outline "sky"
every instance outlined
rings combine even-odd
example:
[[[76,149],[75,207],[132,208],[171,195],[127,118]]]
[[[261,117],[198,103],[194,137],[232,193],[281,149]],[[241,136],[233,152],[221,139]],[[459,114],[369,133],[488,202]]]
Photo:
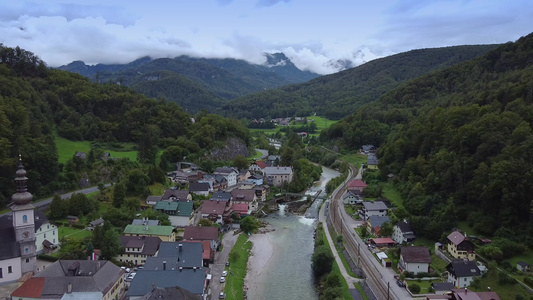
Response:
[[[416,49],[472,44],[492,44],[513,41],[533,31],[533,0],[308,0],[75,0],[33,0],[0,0],[0,43],[10,47],[18,46],[37,55],[51,67],[58,67],[79,59],[90,65],[101,63],[127,63],[144,56],[155,58],[185,55],[196,57],[242,59],[257,64],[265,63],[264,53],[282,52],[300,69],[322,74],[330,74],[341,70],[344,62],[349,61],[355,66],[376,58]]]

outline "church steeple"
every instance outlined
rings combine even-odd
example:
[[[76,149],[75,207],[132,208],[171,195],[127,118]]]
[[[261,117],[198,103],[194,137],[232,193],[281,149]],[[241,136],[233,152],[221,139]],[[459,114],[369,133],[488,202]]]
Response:
[[[16,177],[15,179],[17,191],[16,193],[12,195],[12,201],[17,205],[25,205],[30,203],[33,199],[33,195],[27,191],[27,182],[28,178],[26,176],[26,171],[23,167],[22,162],[20,154],[19,156],[18,170],[16,172]]]

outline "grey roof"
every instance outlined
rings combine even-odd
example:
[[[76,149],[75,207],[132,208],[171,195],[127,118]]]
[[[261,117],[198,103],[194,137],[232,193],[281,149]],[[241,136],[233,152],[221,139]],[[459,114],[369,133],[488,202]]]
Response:
[[[411,226],[410,227],[409,223],[404,222],[400,222],[395,225],[396,226],[400,229],[400,230],[402,233],[413,232]]]
[[[449,272],[457,277],[462,277],[478,276],[482,275],[475,261],[466,260],[462,259],[456,259],[449,263],[447,267],[446,267],[448,271]]]
[[[377,165],[378,163],[378,159],[375,155],[371,154],[369,154],[367,158],[367,164],[370,165]]]
[[[141,225],[154,226],[158,226],[159,224],[159,220],[147,220],[139,219],[135,219],[132,221],[132,225]]]
[[[285,167],[265,167],[263,171],[263,173],[266,175],[264,176],[273,175],[289,175],[293,173],[293,169],[291,167],[287,167],[283,166]]]
[[[268,161],[275,161],[276,159],[281,160],[281,157],[278,155],[269,155],[267,158]]]
[[[145,201],[148,202],[157,202],[161,200],[162,198],[162,196],[151,195],[147,197]]]
[[[167,189],[161,197],[162,200],[167,200],[172,197],[176,198],[179,200],[183,200],[187,201],[187,198],[189,194],[189,191],[185,190],[169,189]]]
[[[209,191],[210,185],[209,187],[209,183],[190,183],[189,186],[189,191],[195,192],[196,191],[201,191],[201,192],[205,191]]]
[[[236,168],[230,167],[218,167],[214,170],[213,174],[221,174],[228,175],[232,173],[238,174],[239,172]]]
[[[432,283],[432,286],[435,291],[450,291],[455,288],[454,284],[450,282],[436,282]]]
[[[93,227],[100,225],[104,223],[104,220],[101,218],[98,219],[90,222],[89,225]]]
[[[385,210],[389,209],[388,208],[384,202],[380,201],[368,202],[370,201],[366,201],[362,203],[366,211]]]
[[[360,197],[354,193],[350,191],[348,192],[343,196],[343,200],[348,199],[346,198],[354,197],[358,199],[360,199]]]
[[[93,260],[59,260],[33,276],[46,278],[42,293],[43,296],[62,295],[67,292],[68,283],[72,283],[72,292],[101,292],[105,294],[115,283],[121,277],[124,272],[122,269],[110,262],[105,260],[91,261]],[[69,275],[69,269],[72,269],[76,276]]]
[[[390,220],[388,216],[370,216],[369,219],[372,227],[374,228],[378,226],[382,227],[381,226],[386,222],[389,222]]]
[[[164,288],[169,287],[180,287],[185,289],[194,294],[201,295],[203,292],[203,288],[206,275],[205,270],[203,269],[163,270],[138,270],[130,285],[127,296],[143,296],[151,292],[153,288],[153,285]]]
[[[167,242],[166,242],[162,242],[159,246],[159,251],[156,257],[151,258],[146,260],[145,269],[148,270],[163,270],[163,262],[166,261],[166,269],[176,269],[179,267],[189,268],[202,266],[202,261],[203,245],[200,243]]]
[[[14,228],[13,227],[12,215],[8,214],[0,217],[0,234],[2,241],[2,247],[0,247],[0,260],[12,258],[20,256],[20,249],[16,241]]]
[[[401,254],[400,254],[403,258],[404,262],[411,263],[431,263],[431,259],[430,255],[429,250],[427,247],[421,246],[411,246],[409,247],[401,247],[400,252],[401,250]]]
[[[232,196],[232,194],[228,192],[222,191],[217,191],[211,196],[209,200],[223,201],[227,202],[231,200]]]
[[[203,298],[199,295],[195,295],[185,289],[178,287],[170,287],[164,288],[158,287],[154,287],[152,291],[143,297],[143,300],[162,300],[166,299],[171,300],[169,299],[176,300],[200,300]]]
[[[71,293],[65,293],[61,299],[59,300],[101,300],[103,296],[104,295],[100,292],[75,292]]]

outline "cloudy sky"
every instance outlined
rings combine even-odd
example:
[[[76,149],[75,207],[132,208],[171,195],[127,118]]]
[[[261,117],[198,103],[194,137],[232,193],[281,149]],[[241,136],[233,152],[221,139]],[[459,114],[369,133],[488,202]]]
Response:
[[[64,0],[0,1],[0,43],[10,47],[18,46],[36,54],[50,66],[55,67],[77,60],[83,60],[86,64],[107,63],[126,63],[143,56],[160,57],[190,56],[244,59],[253,63],[263,63],[263,52],[284,52],[298,68],[324,74],[339,71],[337,61],[348,60],[358,64],[380,57],[414,49],[469,44],[486,44],[513,41],[533,31],[533,0],[289,0]]]

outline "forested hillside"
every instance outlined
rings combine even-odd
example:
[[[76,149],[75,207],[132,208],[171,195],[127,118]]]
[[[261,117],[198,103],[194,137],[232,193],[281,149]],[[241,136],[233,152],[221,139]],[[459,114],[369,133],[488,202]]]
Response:
[[[229,59],[215,59],[195,58],[184,56],[173,58],[150,59],[146,57],[124,65],[105,65],[101,64],[90,66],[78,61],[59,68],[59,69],[78,73],[85,76],[91,80],[99,82],[115,82],[132,88],[136,91],[149,96],[176,102],[185,109],[194,113],[202,109],[212,111],[223,104],[227,100],[265,90],[295,83],[300,83],[320,76],[313,73],[297,69],[288,58],[279,52],[278,54],[264,54],[267,58],[267,65],[254,65],[243,60]]]
[[[533,122],[533,33],[513,43],[506,43],[473,60],[412,80],[387,93],[379,100],[364,107],[357,113],[335,124],[320,136],[324,143],[340,145],[352,149],[357,149],[363,144],[372,143],[379,146],[380,168],[382,177],[394,174],[405,200],[404,206],[412,214],[415,227],[425,236],[437,238],[446,230],[462,221],[467,221],[478,233],[519,240],[533,246]]]
[[[358,110],[362,105],[376,100],[385,93],[407,80],[468,60],[485,53],[497,45],[477,45],[475,46],[461,46],[431,49],[425,49],[415,50],[371,61],[358,67],[333,74],[316,78],[305,83],[288,86],[247,96],[225,103],[219,113],[240,118],[285,117],[308,115],[316,113],[331,119],[340,119]]]
[[[20,153],[29,177],[29,188],[35,195],[46,195],[58,190],[69,189],[77,185],[77,177],[81,171],[88,172],[87,166],[58,164],[58,156],[53,136],[55,131],[59,136],[75,141],[80,140],[110,143],[130,142],[138,145],[139,161],[154,166],[157,152],[163,150],[160,166],[164,172],[167,163],[180,160],[185,156],[190,160],[201,162],[214,148],[223,146],[227,139],[234,138],[242,141],[246,148],[250,142],[249,132],[239,121],[201,112],[193,116],[174,102],[152,99],[117,84],[97,84],[80,75],[60,70],[51,70],[34,54],[19,48],[8,48],[0,45],[0,207],[4,206],[8,198],[14,191],[13,173]],[[120,172],[111,160],[100,167],[106,174],[97,178],[111,178]]]

